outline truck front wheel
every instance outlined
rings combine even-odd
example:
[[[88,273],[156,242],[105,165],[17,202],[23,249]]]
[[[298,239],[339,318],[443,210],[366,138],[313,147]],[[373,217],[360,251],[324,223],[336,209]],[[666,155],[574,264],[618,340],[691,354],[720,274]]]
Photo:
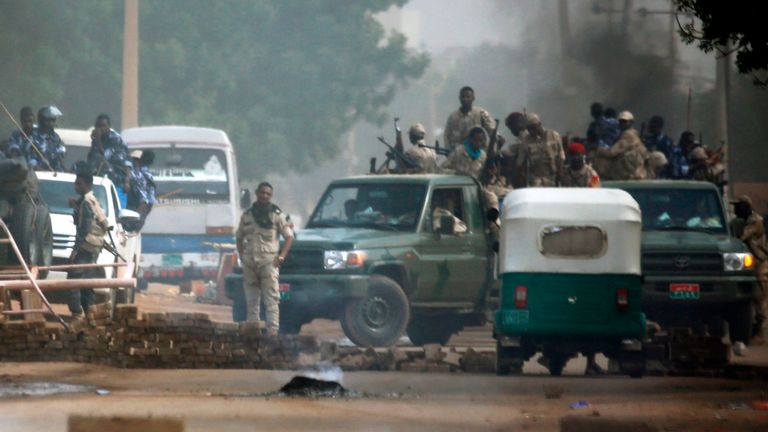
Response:
[[[342,319],[342,327],[347,337],[358,346],[390,346],[396,343],[404,333],[410,319],[409,302],[402,288],[394,281],[386,276],[375,275],[371,277],[366,295],[362,298],[349,301],[345,307]]]

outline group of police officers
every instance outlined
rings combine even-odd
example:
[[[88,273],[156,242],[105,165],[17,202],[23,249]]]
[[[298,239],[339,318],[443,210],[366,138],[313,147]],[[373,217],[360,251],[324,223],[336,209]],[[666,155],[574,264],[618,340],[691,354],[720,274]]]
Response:
[[[106,176],[114,183],[121,202],[121,207],[136,211],[141,215],[139,225],[131,228],[140,229],[156,200],[154,179],[149,170],[154,158],[153,152],[137,150],[130,152],[119,133],[112,129],[109,115],[101,114],[97,117],[91,135],[91,145],[86,160],[76,162],[70,167],[65,166],[66,145],[55,130],[57,119],[63,114],[56,106],[46,106],[39,109],[36,122],[32,108],[25,107],[20,110],[20,128],[13,132],[0,153],[0,157],[23,159],[31,169],[38,171],[73,171],[76,175],[74,188],[79,197],[69,201],[76,227],[75,243],[70,258],[71,264],[92,264],[96,262],[104,244],[104,238],[110,228],[103,210],[92,192],[94,175]],[[71,290],[69,306],[74,322],[90,318],[89,309],[95,301],[95,295],[92,289]],[[100,277],[99,269],[88,269],[76,268],[67,273],[70,279]]]

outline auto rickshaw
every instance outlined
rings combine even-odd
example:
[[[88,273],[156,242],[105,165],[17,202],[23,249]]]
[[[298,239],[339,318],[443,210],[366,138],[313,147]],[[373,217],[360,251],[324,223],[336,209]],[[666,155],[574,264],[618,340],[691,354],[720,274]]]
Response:
[[[568,360],[579,353],[588,354],[600,352],[617,362],[622,371],[634,377],[640,377],[644,372],[643,340],[646,332],[646,320],[641,308],[641,212],[637,203],[629,194],[619,190],[583,188],[531,188],[515,190],[505,198],[501,214],[502,224],[500,239],[500,306],[495,315],[494,336],[497,341],[497,372],[501,375],[521,373],[523,363],[540,351],[546,357],[550,374],[559,376]]]

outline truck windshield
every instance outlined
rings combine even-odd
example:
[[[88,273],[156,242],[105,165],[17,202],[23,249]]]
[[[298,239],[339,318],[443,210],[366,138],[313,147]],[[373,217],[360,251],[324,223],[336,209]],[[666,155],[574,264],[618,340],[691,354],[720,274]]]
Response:
[[[415,231],[424,203],[426,192],[426,185],[410,184],[361,184],[359,185],[344,185],[332,186],[325,192],[309,222],[306,228],[337,227],[361,227],[394,231]]]
[[[48,206],[51,213],[58,214],[73,214],[73,209],[69,207],[68,201],[71,197],[77,199],[78,197],[73,188],[73,183],[63,181],[41,180],[39,189],[42,197]],[[107,191],[105,185],[94,184],[93,188],[93,192],[99,203],[107,216],[109,216],[109,208],[107,198]]]
[[[683,189],[674,190],[652,189],[633,189],[628,191],[639,204],[642,212],[643,230],[696,231],[702,231],[720,234],[727,234],[726,225],[721,202],[716,191]]]

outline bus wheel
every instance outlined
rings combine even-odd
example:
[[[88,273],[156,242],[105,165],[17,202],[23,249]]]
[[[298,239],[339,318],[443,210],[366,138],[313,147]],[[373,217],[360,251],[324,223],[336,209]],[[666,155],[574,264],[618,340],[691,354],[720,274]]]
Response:
[[[514,375],[522,374],[522,370],[524,361],[519,348],[515,347],[504,347],[497,341],[496,373],[501,376],[505,375],[516,374]]]
[[[362,347],[375,346],[390,346],[396,343],[404,333],[410,318],[409,302],[402,288],[394,281],[387,277],[374,274],[371,278],[366,294],[363,298],[351,300],[346,304],[342,319],[342,326],[347,337],[355,344]]]
[[[552,353],[546,355],[548,362],[548,368],[552,376],[561,376],[563,370],[570,357],[560,353]]]

